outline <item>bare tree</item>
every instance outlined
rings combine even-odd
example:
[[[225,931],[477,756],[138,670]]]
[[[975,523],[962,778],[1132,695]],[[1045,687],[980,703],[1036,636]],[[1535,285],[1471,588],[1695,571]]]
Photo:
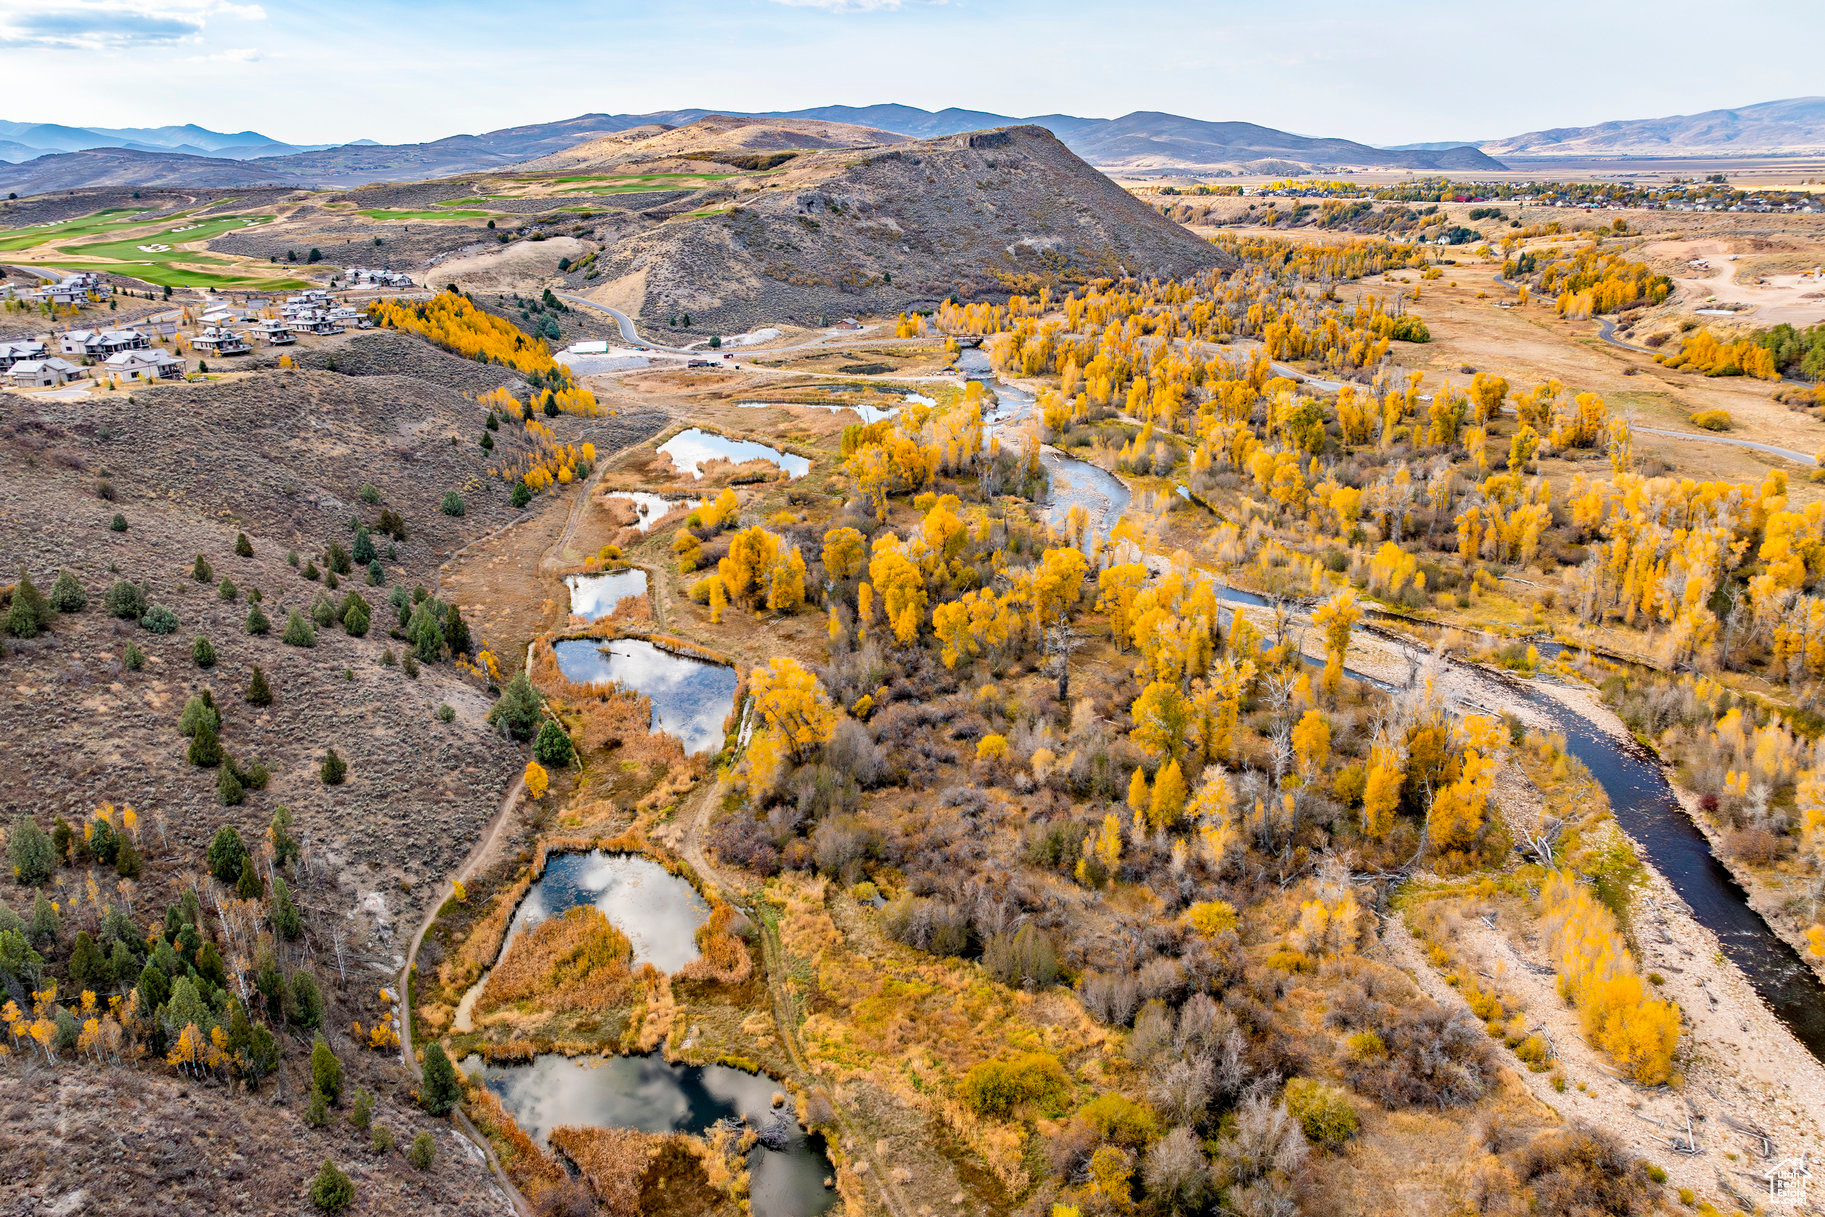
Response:
[[[1148,1151],[1143,1167],[1143,1177],[1150,1195],[1168,1206],[1169,1212],[1200,1211],[1209,1187],[1208,1169],[1199,1140],[1188,1127],[1181,1125],[1174,1128]]]

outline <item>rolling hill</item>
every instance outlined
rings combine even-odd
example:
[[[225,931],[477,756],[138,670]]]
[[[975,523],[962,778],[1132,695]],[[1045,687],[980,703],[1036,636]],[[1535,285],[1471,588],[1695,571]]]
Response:
[[[1734,109],[1713,110],[1690,115],[1608,122],[1592,126],[1548,129],[1484,143],[1480,149],[1494,156],[1533,157],[1695,156],[1787,154],[1825,151],[1825,95],[1773,101]]]
[[[669,159],[689,160],[737,158],[735,163],[771,153],[884,145],[904,142],[907,137],[890,131],[833,121],[801,119],[774,119],[712,115],[683,126],[647,124],[590,140],[555,154],[515,166],[530,172],[568,172],[617,168],[628,164]]]

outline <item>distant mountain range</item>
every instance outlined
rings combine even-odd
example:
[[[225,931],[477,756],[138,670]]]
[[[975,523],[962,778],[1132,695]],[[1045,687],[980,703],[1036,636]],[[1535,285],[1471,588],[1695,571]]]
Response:
[[[1825,151],[1825,98],[1812,96],[1692,115],[1547,130],[1474,145],[1431,142],[1381,148],[1341,139],[1307,137],[1248,123],[1206,121],[1158,112],[1136,112],[1111,120],[1056,114],[1022,117],[953,108],[934,112],[904,105],[832,106],[780,112],[744,112],[695,108],[639,114],[595,114],[415,144],[290,145],[252,131],[225,134],[194,125],[112,129],[0,121],[0,163],[0,189],[23,194],[91,186],[176,185],[231,187],[262,185],[349,187],[377,181],[416,180],[506,168],[637,127],[682,127],[714,114],[845,123],[919,140],[1022,124],[1045,128],[1085,161],[1107,171],[1294,173],[1315,170],[1409,169],[1434,172],[1498,171],[1505,167],[1498,157],[1530,158],[1735,155]]]
[[[1825,97],[1816,96],[1773,101],[1732,109],[1718,109],[1691,115],[1609,122],[1587,127],[1549,129],[1480,144],[1481,150],[1496,156],[1607,157],[1757,155],[1825,152]]]
[[[228,135],[193,126],[111,130],[0,122],[0,154],[16,163],[0,167],[0,188],[21,194],[104,185],[246,186],[254,184],[345,187],[386,180],[413,180],[493,170],[551,155],[590,140],[645,125],[683,126],[715,114],[837,122],[875,128],[909,138],[932,138],[976,130],[1022,125],[1043,126],[1091,164],[1110,170],[1248,170],[1262,173],[1324,168],[1500,169],[1499,163],[1470,147],[1389,151],[1341,139],[1314,139],[1245,123],[1215,123],[1155,112],[1138,112],[1113,120],[1054,115],[1027,118],[955,109],[933,112],[896,104],[863,107],[835,106],[788,112],[741,112],[689,109],[639,114],[598,114],[402,146],[363,143],[300,148],[251,132]]]
[[[332,145],[291,145],[249,130],[231,134],[212,131],[193,124],[152,128],[87,128],[48,123],[20,123],[0,120],[0,161],[16,162],[44,155],[100,148],[125,148],[138,151],[231,159],[247,159],[284,155],[324,148]]]

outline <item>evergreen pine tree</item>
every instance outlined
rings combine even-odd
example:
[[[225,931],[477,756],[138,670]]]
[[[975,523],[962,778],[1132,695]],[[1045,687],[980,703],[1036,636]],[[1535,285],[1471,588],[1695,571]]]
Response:
[[[36,887],[49,881],[54,873],[57,865],[57,854],[51,839],[31,816],[17,815],[8,834],[8,849],[15,879],[21,886]]]
[[[69,959],[69,974],[73,985],[79,994],[83,990],[92,991],[99,995],[104,995],[112,988],[113,976],[107,960],[87,930],[80,930],[77,935]]]
[[[342,1082],[342,1070],[340,1061],[320,1034],[314,1041],[311,1057],[312,1086],[333,1106],[339,1104]]]
[[[306,1029],[314,1029],[321,1025],[324,1009],[324,1004],[320,989],[313,974],[307,970],[301,969],[292,976],[291,991],[291,1016],[293,1023]]]
[[[245,788],[236,772],[232,761],[226,758],[219,768],[216,795],[219,804],[223,806],[236,806],[245,800]]]
[[[235,828],[225,824],[216,833],[207,851],[206,859],[211,873],[218,881],[229,884],[237,883],[248,856],[244,842]]]
[[[275,872],[273,877],[269,916],[275,932],[286,941],[295,941],[302,932],[301,919],[285,880]]]
[[[87,594],[79,580],[67,568],[60,571],[51,589],[48,599],[50,607],[60,613],[77,613],[86,607]]]
[[[27,572],[22,566],[4,622],[5,631],[15,637],[34,638],[47,627],[51,618],[51,608],[43,596],[33,584]]]
[[[297,647],[312,647],[316,644],[314,632],[308,622],[295,610],[291,610],[282,637],[285,644]]]
[[[250,607],[246,620],[245,629],[249,635],[262,636],[268,634],[271,628],[271,622],[263,612],[259,604],[254,602]]]
[[[420,1102],[426,1111],[437,1116],[447,1115],[455,1106],[461,1096],[461,1088],[453,1065],[441,1044],[434,1039],[425,1049],[421,1073]]]
[[[314,1207],[323,1212],[339,1212],[349,1207],[355,1199],[355,1188],[353,1182],[347,1174],[337,1168],[331,1159],[326,1158],[321,1169],[314,1179],[309,1190],[309,1198]]]
[[[257,706],[270,706],[274,699],[270,686],[260,666],[254,664],[248,688],[244,696],[245,702]]]
[[[249,861],[242,869],[236,888],[237,897],[243,900],[259,900],[264,894],[264,885],[260,877],[258,868]]]
[[[187,752],[187,758],[190,764],[200,768],[208,768],[220,765],[224,758],[214,722],[205,717],[198,725]]]
[[[138,879],[143,866],[143,860],[139,850],[130,837],[122,836],[115,863],[117,874],[123,878]]]

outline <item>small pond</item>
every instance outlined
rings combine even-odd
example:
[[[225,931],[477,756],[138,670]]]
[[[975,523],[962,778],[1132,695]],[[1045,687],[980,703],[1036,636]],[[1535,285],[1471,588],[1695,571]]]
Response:
[[[568,576],[565,581],[570,590],[570,611],[572,615],[594,621],[613,613],[622,601],[643,596],[648,592],[646,571],[637,568],[596,574],[581,574]]]
[[[701,505],[705,500],[693,498],[668,498],[661,495],[637,491],[617,491],[603,495],[603,499],[619,499],[632,503],[637,519],[632,526],[641,533],[648,532],[664,516],[676,509],[692,510]]]
[[[522,899],[502,941],[501,956],[519,933],[577,906],[592,905],[629,938],[634,968],[647,963],[669,974],[700,957],[694,933],[709,917],[709,906],[689,883],[645,856],[597,851],[551,854],[543,873]],[[474,1030],[473,1009],[487,982],[486,973],[464,995],[456,1011],[454,1027],[459,1033]]]
[[[848,411],[854,413],[866,424],[886,419],[898,414],[900,408],[896,406],[884,408],[868,404],[854,403],[769,402],[763,401],[740,401],[734,404],[741,408],[776,408],[791,409],[795,408],[819,410],[830,412]]]
[[[558,668],[567,679],[580,684],[612,682],[647,696],[652,704],[652,728],[677,737],[689,754],[717,750],[724,740],[723,723],[733,709],[737,678],[733,667],[671,653],[641,639],[617,639],[605,644],[589,639],[566,639],[554,644]]]
[[[709,916],[709,906],[690,884],[647,857],[598,851],[550,855],[542,876],[532,885],[516,911],[503,944],[504,949],[521,932],[574,907],[593,905],[627,936],[633,948],[633,967],[649,962],[662,971],[672,973],[700,956],[694,934]]]
[[[463,1062],[464,1071],[486,1084],[529,1137],[543,1142],[554,1128],[568,1125],[630,1128],[648,1132],[704,1133],[721,1121],[745,1118],[757,1130],[781,1121],[779,1149],[760,1143],[748,1156],[752,1210],[756,1217],[815,1217],[833,1207],[838,1196],[823,1184],[834,1172],[820,1137],[806,1134],[788,1112],[774,1117],[771,1097],[785,1088],[773,1079],[720,1065],[692,1066],[670,1064],[656,1054],[646,1057],[572,1058],[545,1054],[524,1065],[489,1065],[472,1056]]]
[[[735,439],[690,427],[659,446],[658,451],[668,455],[676,468],[696,478],[703,477],[702,465],[709,461],[721,459],[737,464],[758,460],[764,460],[787,472],[790,478],[798,478],[809,472],[811,460],[754,441]]]

